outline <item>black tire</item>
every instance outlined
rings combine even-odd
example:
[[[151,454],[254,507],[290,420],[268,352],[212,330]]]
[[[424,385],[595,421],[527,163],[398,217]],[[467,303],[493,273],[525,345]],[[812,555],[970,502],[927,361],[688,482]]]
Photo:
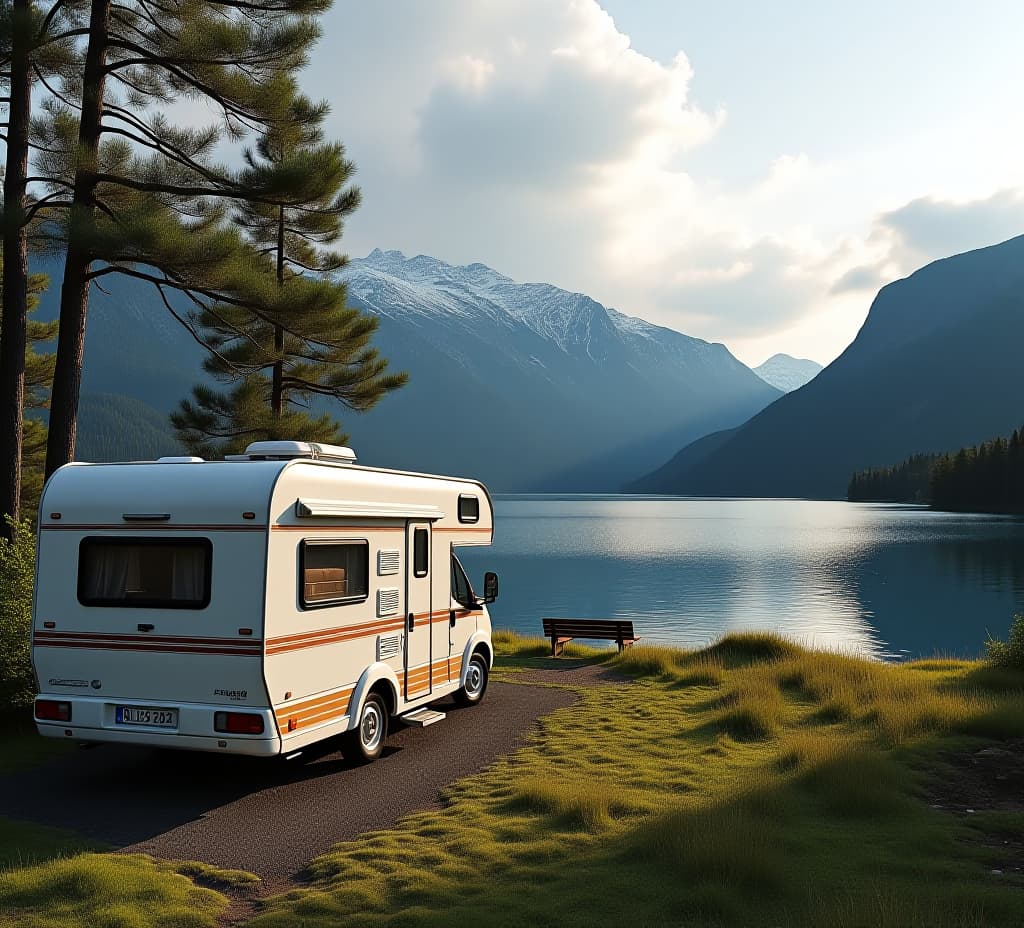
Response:
[[[455,693],[455,701],[462,706],[474,706],[481,702],[486,692],[489,674],[486,657],[478,650],[471,656],[466,677],[466,685]]]
[[[364,701],[357,726],[343,735],[341,741],[342,753],[346,759],[356,764],[367,764],[377,759],[382,753],[388,733],[388,710],[385,702],[381,695],[372,691]]]

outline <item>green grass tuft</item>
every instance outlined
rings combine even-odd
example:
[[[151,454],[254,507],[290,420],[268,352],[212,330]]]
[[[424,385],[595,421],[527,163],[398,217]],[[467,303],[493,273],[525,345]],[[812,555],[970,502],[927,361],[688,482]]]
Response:
[[[89,853],[0,873],[0,924],[36,928],[213,928],[228,901],[215,891],[196,886],[176,869],[178,865],[141,855],[102,855]]]
[[[776,661],[806,653],[800,646],[778,635],[764,632],[731,633],[704,650],[705,654],[718,660],[727,667],[732,668],[742,667],[756,662]]]

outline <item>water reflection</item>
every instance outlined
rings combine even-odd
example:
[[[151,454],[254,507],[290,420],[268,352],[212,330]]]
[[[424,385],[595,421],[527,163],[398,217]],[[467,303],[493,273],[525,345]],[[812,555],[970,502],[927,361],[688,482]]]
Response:
[[[1013,612],[1024,610],[1024,522],[1004,517],[933,513],[913,507],[784,500],[667,499],[662,498],[520,496],[497,499],[496,544],[490,549],[463,549],[463,560],[475,578],[488,568],[501,572],[502,594],[493,611],[496,625],[537,634],[542,616],[631,617],[646,641],[697,647],[731,630],[775,630],[816,646],[881,657],[979,654],[987,632],[1004,636]]]

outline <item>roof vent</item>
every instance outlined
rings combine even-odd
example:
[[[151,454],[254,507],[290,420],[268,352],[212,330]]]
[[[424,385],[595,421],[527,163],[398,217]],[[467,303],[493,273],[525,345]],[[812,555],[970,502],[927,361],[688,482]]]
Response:
[[[354,463],[357,457],[350,448],[332,445],[295,441],[258,441],[250,444],[245,451],[245,457],[251,460],[283,460],[299,458],[306,458],[343,463]]]
[[[191,456],[164,456],[157,459],[157,463],[170,463],[174,464],[183,463],[203,463],[204,461],[203,457]]]

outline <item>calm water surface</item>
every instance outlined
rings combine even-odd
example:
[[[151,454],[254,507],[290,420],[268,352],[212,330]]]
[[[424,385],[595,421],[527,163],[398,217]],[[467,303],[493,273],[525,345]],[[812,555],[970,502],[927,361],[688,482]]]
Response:
[[[816,646],[888,658],[946,655],[977,656],[988,632],[1004,638],[1014,611],[1024,612],[1024,520],[1011,517],[934,513],[917,507],[792,500],[671,499],[606,496],[514,496],[496,497],[495,544],[490,548],[463,548],[459,554],[478,588],[485,569],[499,571],[502,594],[491,610],[495,625],[540,635],[542,617],[629,617],[646,642],[699,647],[732,630],[772,630]]]

